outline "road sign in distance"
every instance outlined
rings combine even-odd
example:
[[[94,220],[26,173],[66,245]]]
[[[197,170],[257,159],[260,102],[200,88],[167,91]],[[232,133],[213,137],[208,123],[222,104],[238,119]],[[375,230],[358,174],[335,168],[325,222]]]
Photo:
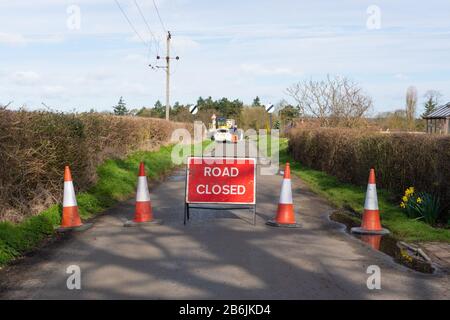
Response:
[[[189,109],[190,113],[194,115],[197,114],[198,110],[198,109],[197,105],[192,105],[194,106],[190,106]]]

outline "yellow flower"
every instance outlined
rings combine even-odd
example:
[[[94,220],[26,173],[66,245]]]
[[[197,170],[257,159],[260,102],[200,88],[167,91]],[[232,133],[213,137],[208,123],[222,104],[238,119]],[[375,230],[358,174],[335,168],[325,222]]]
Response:
[[[421,203],[422,201],[423,200],[419,197],[416,199],[417,203]]]
[[[405,192],[405,196],[408,197],[414,193],[414,187],[410,187],[406,189]]]
[[[408,201],[408,197],[407,196],[403,196],[402,199],[405,203],[406,202]]]
[[[400,206],[401,208],[405,208],[406,206],[404,202],[401,202]]]

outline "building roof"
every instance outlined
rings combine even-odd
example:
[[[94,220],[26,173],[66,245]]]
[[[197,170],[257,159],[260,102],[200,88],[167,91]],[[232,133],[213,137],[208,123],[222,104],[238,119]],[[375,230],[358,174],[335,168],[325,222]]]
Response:
[[[445,105],[439,107],[428,115],[423,118],[445,118],[450,117],[450,102]]]

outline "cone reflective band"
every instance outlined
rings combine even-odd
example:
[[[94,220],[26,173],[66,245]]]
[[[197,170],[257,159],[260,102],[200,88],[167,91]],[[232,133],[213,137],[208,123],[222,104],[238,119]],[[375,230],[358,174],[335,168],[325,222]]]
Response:
[[[370,171],[364,207],[364,210],[361,227],[353,228],[350,230],[355,233],[370,234],[386,234],[390,232],[386,229],[383,229],[381,225],[378,205],[376,185],[375,178],[375,172],[373,168]]]
[[[79,215],[77,203],[74,188],[71,174],[69,166],[65,166],[64,175],[64,182],[63,205],[63,209],[60,228],[58,228],[58,231],[63,232],[63,231],[75,229],[80,230],[84,230],[90,227],[93,224],[83,224]]]
[[[135,215],[133,220],[125,222],[124,226],[135,226],[140,224],[149,223],[160,223],[161,221],[153,219],[152,209],[150,195],[148,188],[147,179],[145,172],[145,166],[143,162],[140,162],[136,194]]]
[[[267,221],[266,224],[271,226],[284,227],[299,227],[299,224],[296,223],[293,203],[292,194],[292,187],[291,182],[290,167],[289,163],[286,163],[282,185],[281,190],[278,206],[277,213],[274,219]]]

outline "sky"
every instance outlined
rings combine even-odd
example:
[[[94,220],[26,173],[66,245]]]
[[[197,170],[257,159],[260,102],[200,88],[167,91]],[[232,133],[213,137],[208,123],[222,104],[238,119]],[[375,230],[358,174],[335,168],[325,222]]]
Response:
[[[293,102],[286,93],[286,88],[305,79],[321,80],[329,74],[349,77],[359,84],[374,101],[373,114],[404,108],[407,87],[413,85],[418,89],[419,97],[418,114],[423,110],[423,96],[428,89],[439,90],[442,94],[442,104],[450,100],[450,1],[362,0],[318,0],[314,1],[292,0],[269,1],[265,0],[155,0],[163,23],[160,22],[152,0],[117,0],[136,31],[129,24],[114,0],[0,0],[0,105],[12,101],[10,108],[42,109],[44,104],[55,110],[68,111],[110,111],[122,95],[129,108],[152,107],[157,99],[165,102],[165,70],[153,69],[147,65],[164,64],[155,55],[165,56],[165,29],[172,32],[171,55],[181,57],[171,63],[171,102],[194,103],[200,95],[204,97],[240,99],[249,104],[258,95],[264,103],[275,103],[283,99]],[[149,25],[140,17],[139,7]]]

